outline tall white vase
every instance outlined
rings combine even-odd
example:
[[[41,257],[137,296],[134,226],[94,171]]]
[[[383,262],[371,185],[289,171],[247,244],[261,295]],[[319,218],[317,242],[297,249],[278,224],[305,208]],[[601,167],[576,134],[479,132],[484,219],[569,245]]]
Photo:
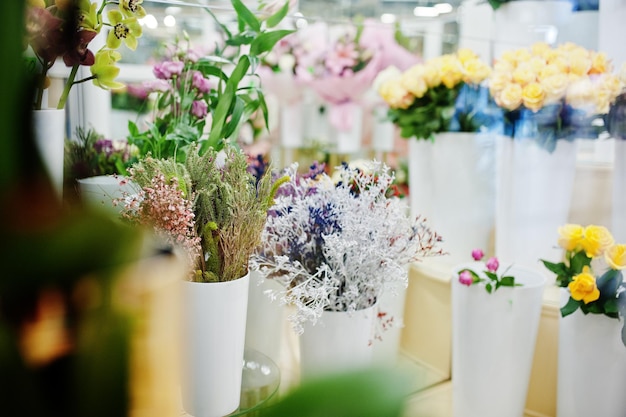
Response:
[[[64,158],[64,143],[66,134],[65,130],[66,122],[64,109],[42,109],[33,111],[33,131],[36,143],[45,168],[54,187],[60,197],[62,196],[63,186]]]
[[[532,267],[540,267],[539,258],[555,262],[559,261],[561,253],[554,245],[558,228],[567,222],[573,190],[576,167],[577,143],[563,140],[557,141],[556,149],[551,153],[537,145],[533,140],[514,140],[508,137],[501,137],[497,143],[498,152],[496,198],[496,255],[504,261],[515,260],[516,264]]]
[[[126,177],[110,175],[102,175],[78,179],[77,182],[79,186],[81,199],[86,203],[94,206],[102,208],[112,213],[117,214],[121,211],[123,204],[120,200],[116,206],[115,201],[139,193],[139,186],[129,181]]]
[[[353,313],[325,311],[314,326],[308,322],[304,324],[304,331],[300,338],[300,362],[301,378],[305,380],[317,376],[351,370],[369,366],[372,364],[372,347],[374,324],[378,310],[377,304],[369,308],[357,311]]]
[[[282,105],[280,111],[280,135],[281,145],[286,148],[299,148],[303,147],[304,143],[303,105],[301,100],[288,103]]]
[[[272,279],[267,279],[263,280],[259,272],[255,271],[250,271],[250,278],[246,327],[245,347],[262,353],[267,356],[276,363],[280,363],[281,344],[285,318],[285,306],[280,303],[280,300],[272,300],[267,293],[269,291],[279,291],[284,288],[276,281]]]
[[[494,13],[494,34],[492,38],[494,50],[493,58],[499,58],[504,51],[528,46],[540,41],[552,44],[556,42],[560,30],[568,21],[572,14],[572,2],[565,0],[517,0],[502,4]]]
[[[183,282],[183,343],[182,396],[184,410],[195,417],[213,417],[224,416],[236,410],[240,403],[249,279],[249,274],[242,278],[233,281],[216,283],[203,283]]]
[[[479,263],[458,264],[452,273],[452,376],[454,417],[523,417],[541,310],[545,278],[538,272],[518,266],[513,266],[507,275],[513,275],[521,287],[502,287],[489,295],[483,285],[464,286],[458,282],[458,272],[464,268],[470,268],[477,272],[484,270],[484,265]]]
[[[591,314],[585,315],[578,309],[574,314],[559,318],[559,327],[557,401],[557,417],[585,417],[589,416],[622,417],[626,414],[626,397],[623,392],[626,385],[626,348],[621,340],[622,321],[601,315]],[[569,297],[569,292],[563,287],[561,293],[561,304],[564,305]]]
[[[386,106],[377,106],[373,109],[372,122],[372,150],[379,152],[390,152],[394,150],[395,129],[395,125],[386,118],[388,107]]]
[[[486,134],[454,132],[438,133],[433,141],[409,139],[409,190],[411,216],[424,215],[430,222],[433,228],[443,237],[445,250],[448,254],[440,259],[453,265],[468,259],[473,249],[480,248],[488,252],[495,220],[495,136]]]
[[[335,127],[336,152],[340,154],[353,154],[359,152],[361,149],[363,129],[363,109],[357,105],[353,105],[349,107],[351,115],[347,116],[352,120],[349,126],[341,127]]]
[[[613,189],[612,228],[612,232],[617,242],[626,242],[626,140],[615,139],[613,173]]]

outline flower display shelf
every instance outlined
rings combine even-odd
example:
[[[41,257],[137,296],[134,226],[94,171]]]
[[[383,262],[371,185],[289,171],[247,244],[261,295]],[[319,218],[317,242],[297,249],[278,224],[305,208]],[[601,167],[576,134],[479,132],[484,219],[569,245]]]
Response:
[[[242,377],[241,398],[239,408],[234,412],[228,415],[228,417],[243,416],[253,417],[259,415],[261,409],[262,409],[278,398],[278,390],[280,385],[281,375],[278,365],[267,356],[262,353],[255,350],[248,349],[244,353],[244,360]],[[183,412],[181,417],[195,417]]]

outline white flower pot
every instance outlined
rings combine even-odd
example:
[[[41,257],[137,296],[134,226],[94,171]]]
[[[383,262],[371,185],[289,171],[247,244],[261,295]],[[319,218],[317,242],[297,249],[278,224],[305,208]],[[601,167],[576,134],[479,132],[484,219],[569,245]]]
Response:
[[[184,410],[195,417],[215,417],[227,415],[239,408],[242,377],[247,304],[248,298],[249,275],[233,281],[216,283],[205,283],[183,282],[183,343],[182,396]]]
[[[381,315],[380,319],[381,323],[374,323],[378,326],[380,337],[373,340],[373,362],[383,365],[393,365],[397,363],[399,357],[400,341],[401,336],[404,325],[404,310],[407,292],[407,284],[403,283],[395,283],[384,289],[381,295],[378,299],[378,310]]]
[[[350,105],[342,105],[342,107],[346,107],[343,117],[350,120],[346,123],[346,126],[335,126],[335,130],[336,152],[340,154],[353,154],[359,152],[361,148],[363,129],[363,110],[359,105],[354,104]]]
[[[506,50],[528,47],[534,43],[540,41],[552,44],[556,42],[560,30],[568,21],[572,14],[572,2],[565,0],[517,0],[502,4],[494,13],[494,33],[493,37],[494,47],[494,58],[498,58]]]
[[[393,123],[386,118],[388,107],[384,106],[376,106],[373,111],[372,124],[373,122],[372,133],[372,150],[380,152],[390,152],[394,150],[395,126]]]
[[[39,110],[34,110],[32,114],[33,120],[33,131],[35,138],[35,142],[47,173],[59,197],[62,197],[63,185],[64,161],[64,144],[66,133],[65,128],[66,124],[65,113],[65,109],[43,109]]]
[[[374,323],[378,310],[377,305],[351,313],[341,312],[324,311],[321,317],[314,325],[307,321],[303,326],[304,331],[300,338],[300,364],[301,376],[303,380],[321,375],[335,373],[366,367],[372,365],[372,346]]]
[[[613,192],[612,196],[613,200],[612,217],[612,232],[617,242],[626,242],[626,140],[623,140],[615,139],[613,170]]]
[[[559,325],[557,403],[557,417],[586,417],[590,416],[623,417],[626,412],[626,397],[623,391],[626,384],[626,348],[621,340],[622,321],[602,315],[590,314],[585,315],[578,309],[573,314],[560,318]],[[561,304],[564,305],[569,297],[569,292],[563,287],[561,293]]]
[[[103,208],[113,213],[118,214],[123,207],[122,199],[139,193],[139,186],[129,181],[126,177],[110,175],[102,175],[78,179],[77,182],[79,186],[81,199],[86,203],[94,206]],[[115,202],[116,200],[120,200],[116,206]]]
[[[285,318],[285,306],[280,303],[280,300],[272,300],[267,293],[269,291],[279,291],[284,288],[276,281],[272,279],[267,279],[263,280],[259,272],[255,271],[250,271],[250,278],[246,327],[245,348],[257,351],[267,356],[276,363],[280,363],[281,344]]]
[[[481,263],[459,264],[452,272],[452,376],[454,417],[523,417],[541,310],[545,278],[538,272],[523,267],[513,266],[507,275],[513,275],[522,287],[502,287],[490,294],[480,285],[465,286],[458,282],[458,271],[469,266],[476,272],[485,270]]]
[[[539,259],[558,262],[561,256],[561,251],[555,248],[558,227],[566,223],[568,218],[573,191],[576,167],[577,143],[561,140],[557,141],[556,149],[551,153],[537,145],[533,140],[514,140],[508,137],[501,137],[497,142],[498,153],[496,199],[496,255],[505,261],[515,260],[516,264],[533,267],[540,267]]]
[[[495,220],[495,137],[491,135],[472,133],[449,132],[437,134],[434,141],[409,139],[409,192],[411,216],[422,215],[430,221],[433,229],[443,237],[443,248],[448,254],[440,259],[451,264],[462,262],[468,259],[473,249],[480,248],[488,253]]]
[[[280,135],[281,145],[286,148],[302,148],[304,144],[303,105],[301,100],[281,105]]]

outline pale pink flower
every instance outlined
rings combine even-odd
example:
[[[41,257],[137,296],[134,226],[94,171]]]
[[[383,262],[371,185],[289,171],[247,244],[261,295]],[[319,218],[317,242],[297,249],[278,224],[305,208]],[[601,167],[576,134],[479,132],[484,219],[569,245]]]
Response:
[[[340,75],[344,70],[353,68],[358,61],[359,54],[356,49],[356,45],[352,42],[343,43],[339,41],[332,50],[327,55],[325,64],[330,73],[336,75]]]
[[[143,85],[147,92],[166,92],[170,90],[171,86],[169,82],[163,79],[158,79],[154,80],[148,80],[143,82]]]
[[[207,93],[211,90],[210,82],[208,79],[203,76],[203,74],[199,71],[194,71],[192,74],[192,86],[196,88],[200,93]]]
[[[181,74],[185,64],[181,61],[165,61],[154,66],[153,71],[154,74],[157,78],[165,80],[173,78],[173,76],[178,76]]]
[[[208,111],[208,107],[206,102],[202,100],[197,100],[192,103],[191,113],[195,116],[200,119],[206,117]]]

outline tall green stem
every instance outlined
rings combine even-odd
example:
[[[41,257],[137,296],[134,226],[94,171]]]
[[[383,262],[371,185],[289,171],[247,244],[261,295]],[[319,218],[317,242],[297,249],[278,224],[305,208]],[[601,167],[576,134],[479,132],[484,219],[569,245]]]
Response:
[[[74,81],[78,70],[79,65],[74,65],[71,70],[70,74],[60,98],[58,104],[57,109],[64,109],[71,87],[74,85]]]

